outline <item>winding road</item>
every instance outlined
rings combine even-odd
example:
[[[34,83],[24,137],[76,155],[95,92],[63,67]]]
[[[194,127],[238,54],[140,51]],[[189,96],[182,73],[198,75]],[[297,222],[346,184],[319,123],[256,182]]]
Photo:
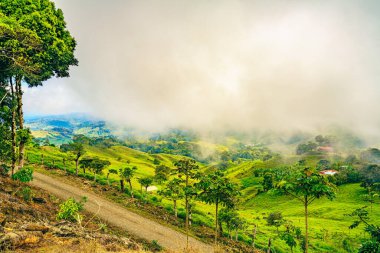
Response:
[[[186,247],[186,235],[132,212],[121,206],[97,195],[72,186],[56,179],[34,171],[34,179],[31,184],[49,192],[63,199],[73,197],[77,200],[80,200],[85,195],[88,199],[84,206],[86,210],[97,215],[97,216],[113,225],[117,226],[136,236],[147,240],[148,241],[156,240],[164,248],[178,252],[183,252]],[[191,237],[189,239],[189,247],[197,252],[211,253],[214,252],[213,247]]]

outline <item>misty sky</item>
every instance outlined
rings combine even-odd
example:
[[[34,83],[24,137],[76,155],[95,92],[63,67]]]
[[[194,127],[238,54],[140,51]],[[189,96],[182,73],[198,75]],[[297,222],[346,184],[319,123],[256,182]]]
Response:
[[[73,112],[87,112],[113,122],[146,129],[158,130],[168,127],[182,127],[213,130],[227,129],[246,130],[257,128],[289,130],[294,129],[308,130],[331,124],[339,124],[361,132],[374,133],[380,128],[380,4],[377,0],[303,1],[257,1],[145,0],[56,0],[57,7],[63,9],[69,29],[77,40],[78,46],[76,53],[80,66],[72,69],[70,78],[47,81],[43,87],[28,89],[25,93],[25,109],[28,114],[59,114]]]

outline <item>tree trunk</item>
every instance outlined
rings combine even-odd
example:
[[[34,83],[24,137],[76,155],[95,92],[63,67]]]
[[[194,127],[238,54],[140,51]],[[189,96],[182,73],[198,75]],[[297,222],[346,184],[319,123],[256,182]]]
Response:
[[[222,223],[221,221],[218,221],[218,225],[219,231],[218,236],[219,238],[223,236],[223,231],[224,233]]]
[[[268,241],[268,246],[267,253],[271,253],[271,244],[272,240],[270,237]]]
[[[175,199],[173,199],[173,206],[174,212],[176,219],[178,217],[177,208],[177,200]]]
[[[186,216],[185,220],[186,236],[186,250],[188,250],[189,244],[189,204],[188,197],[186,194],[185,198],[185,202]],[[188,187],[188,183],[189,177],[190,176],[186,175],[186,187]]]
[[[43,167],[44,163],[44,156],[45,155],[41,154],[41,164]]]
[[[77,157],[75,161],[76,163],[76,176],[78,176],[79,172],[78,170],[80,169],[78,169],[79,165],[79,157]],[[84,173],[85,175],[85,168],[83,168]]]
[[[215,209],[215,220],[216,218],[215,223],[215,242],[214,240],[215,245],[217,244],[218,232],[218,203],[219,205],[218,200],[216,200]]]
[[[108,186],[110,186],[109,177],[110,173],[107,173],[107,182]]]
[[[11,175],[13,176],[15,172],[16,166],[16,159],[17,161],[16,152],[16,119],[14,102],[15,96],[14,88],[12,78],[10,78],[10,83],[12,99],[12,103],[11,107],[12,115],[11,130],[12,148],[11,160],[12,164],[11,165]]]
[[[94,174],[94,182],[96,182],[96,178],[97,174],[95,172]]]
[[[23,91],[22,93],[21,79],[22,78],[18,77],[16,79],[16,89],[17,103],[19,122],[19,129],[22,130],[24,129],[24,121],[23,112],[22,105],[23,107],[22,101]],[[25,142],[23,139],[24,138],[21,138],[19,146],[19,168],[22,168],[24,165]]]
[[[131,197],[134,198],[132,185],[131,180],[130,178],[128,181],[130,189]]]
[[[255,242],[257,230],[257,225],[255,225],[254,228],[252,242],[252,247],[255,248]]]
[[[308,199],[306,195],[305,198],[304,206],[305,210],[305,253],[308,253]]]
[[[122,178],[120,181],[120,189],[123,194],[124,191],[124,181]]]

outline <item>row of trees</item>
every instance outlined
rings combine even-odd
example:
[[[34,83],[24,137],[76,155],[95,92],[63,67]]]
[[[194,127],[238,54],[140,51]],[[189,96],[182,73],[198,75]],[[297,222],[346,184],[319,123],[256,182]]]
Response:
[[[222,230],[222,223],[226,225],[229,235],[232,229],[236,230],[244,226],[244,221],[240,219],[236,210],[237,200],[239,193],[238,186],[232,182],[219,170],[212,170],[207,173],[201,171],[196,161],[188,158],[177,161],[174,165],[174,169],[162,164],[156,160],[155,177],[144,177],[138,178],[138,181],[145,190],[155,181],[164,186],[158,193],[173,202],[173,210],[176,217],[178,216],[178,201],[183,200],[186,214],[185,219],[185,224],[187,235],[189,231],[189,216],[191,212],[190,203],[194,200],[198,200],[215,206],[215,242],[217,242],[218,237]],[[304,208],[305,222],[305,231],[304,242],[305,252],[308,252],[309,238],[308,234],[309,228],[308,221],[309,213],[307,208],[317,199],[325,196],[332,200],[335,195],[335,187],[328,179],[328,177],[320,175],[317,171],[309,169],[300,170],[301,164],[290,169],[276,170],[266,172],[262,172],[265,184],[269,188],[275,188],[286,194],[291,196],[300,201]],[[77,164],[84,169],[84,174],[86,168],[90,169],[94,174],[96,181],[96,175],[101,173],[104,168],[110,165],[108,161],[102,160],[98,158],[83,158],[78,162],[79,159],[85,154],[83,140],[82,136],[76,136],[71,143],[62,145],[60,149],[73,153]],[[128,182],[130,195],[134,197],[132,181],[138,168],[127,166],[118,170],[114,169],[109,169],[107,175],[107,182],[110,174],[118,174],[120,178],[120,188],[123,193],[125,191],[124,182]],[[290,244],[292,234],[289,232],[284,237]]]
[[[23,86],[35,87],[43,84],[43,82],[53,77],[68,77],[70,66],[77,65],[78,61],[74,56],[76,42],[67,30],[62,11],[56,8],[53,2],[46,0],[35,1],[25,0],[1,0],[0,5],[0,110],[0,144],[0,156],[2,164],[10,164],[12,176],[15,172],[17,163],[20,169],[24,164],[25,145],[30,138],[30,131],[24,128],[23,103]]]
[[[186,231],[189,231],[192,201],[196,200],[215,205],[215,242],[222,232],[223,223],[231,236],[231,230],[243,229],[246,223],[240,218],[236,209],[237,197],[239,193],[237,185],[233,184],[220,170],[213,169],[206,173],[202,172],[195,160],[186,158],[175,163],[173,169],[161,163],[157,158],[152,162],[156,165],[154,177],[141,177],[137,179],[141,186],[146,192],[148,187],[152,185],[154,181],[163,186],[158,193],[173,202],[174,215],[178,217],[178,201],[183,200],[186,213],[185,220]],[[317,170],[306,169],[302,170],[305,162],[300,162],[296,165],[279,169],[259,169],[255,170],[263,179],[263,183],[265,190],[276,189],[300,201],[304,209],[305,221],[305,235],[296,234],[294,228],[288,229],[286,233],[281,233],[281,238],[291,247],[297,238],[307,253],[309,242],[309,226],[308,222],[309,214],[309,206],[317,199],[323,197],[333,199],[335,195],[335,187],[332,183],[332,177],[320,175]],[[62,151],[71,152],[76,163],[84,170],[89,169],[94,175],[94,181],[98,174],[102,173],[103,169],[109,166],[109,162],[98,158],[84,157],[85,136],[75,136],[72,142],[61,146]],[[124,168],[118,169],[107,169],[107,182],[111,174],[117,174],[120,178],[120,190],[124,192],[124,182],[129,183],[129,193],[134,197],[132,182],[136,175],[137,168],[128,165]],[[377,185],[377,165],[372,165],[365,169],[368,179],[361,184],[372,194]],[[337,177],[341,175],[349,180],[355,174],[351,167],[343,167]],[[328,163],[321,160],[321,166]]]

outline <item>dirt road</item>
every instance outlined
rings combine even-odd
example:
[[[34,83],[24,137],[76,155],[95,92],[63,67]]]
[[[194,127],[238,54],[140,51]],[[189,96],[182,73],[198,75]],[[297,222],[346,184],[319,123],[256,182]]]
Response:
[[[139,237],[149,241],[156,240],[159,244],[165,248],[179,252],[183,252],[186,246],[186,235],[136,214],[117,204],[107,200],[94,194],[77,188],[62,182],[54,178],[35,172],[32,184],[45,190],[63,199],[73,197],[78,200],[85,195],[88,199],[84,207],[88,211],[92,213],[96,213],[99,217],[109,222],[109,223],[119,227]],[[208,253],[214,252],[213,247],[190,237],[189,240],[189,246],[196,251]]]

